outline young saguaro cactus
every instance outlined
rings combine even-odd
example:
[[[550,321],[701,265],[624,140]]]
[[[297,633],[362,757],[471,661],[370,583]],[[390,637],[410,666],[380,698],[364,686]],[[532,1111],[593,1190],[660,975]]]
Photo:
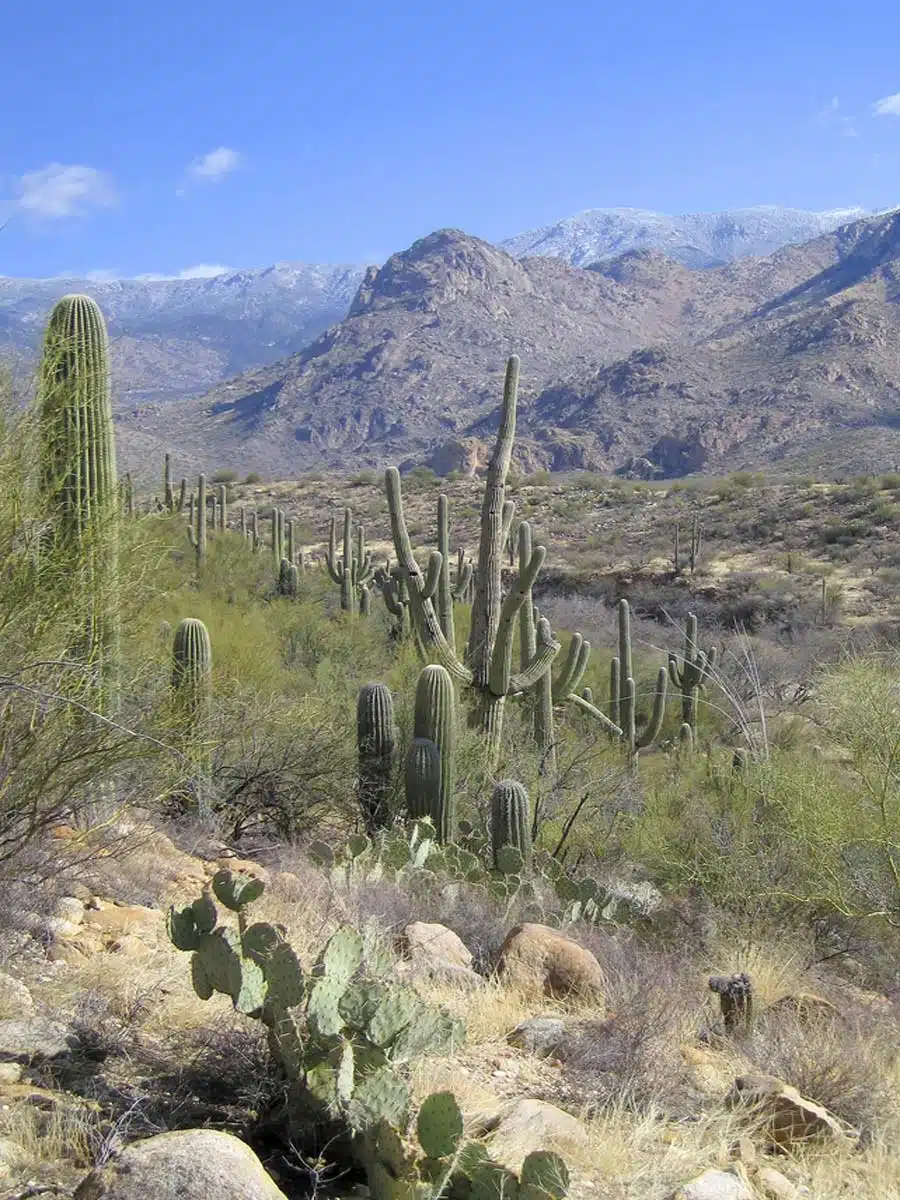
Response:
[[[495,785],[491,799],[491,840],[494,865],[496,869],[502,869],[502,851],[510,847],[520,854],[525,865],[530,864],[532,851],[531,825],[528,792],[521,783],[513,780],[502,780]]]
[[[352,511],[345,507],[343,519],[343,552],[340,558],[337,554],[337,519],[333,517],[330,525],[328,550],[326,556],[326,564],[330,577],[341,589],[341,609],[356,615],[367,602],[362,595],[375,575],[371,555],[366,548],[365,531],[361,525],[357,530],[356,547],[354,552],[352,521]]]
[[[444,844],[452,841],[456,832],[455,774],[456,736],[456,707],[453,681],[448,671],[439,665],[434,664],[424,667],[419,676],[415,695],[414,738],[430,740],[437,747],[440,764],[440,775],[437,789],[429,815],[435,828],[438,841]]]
[[[206,560],[207,542],[207,503],[206,480],[205,474],[201,473],[198,478],[198,487],[196,499],[196,503],[192,503],[188,531],[188,537],[195,551],[196,561],[198,571],[202,568]]]
[[[535,656],[518,672],[511,670],[515,622],[546,556],[545,548],[536,546],[525,569],[517,574],[504,601],[502,590],[502,561],[515,506],[504,497],[515,432],[519,361],[514,355],[507,366],[500,426],[486,481],[481,520],[481,532],[470,637],[463,661],[446,638],[433,600],[444,564],[441,551],[431,552],[427,572],[423,572],[415,559],[403,511],[400,473],[393,467],[386,472],[386,487],[395,552],[406,577],[412,615],[426,653],[434,656],[460,686],[474,691],[479,699],[472,712],[472,724],[486,735],[489,762],[494,765],[500,753],[505,698],[530,689],[550,667],[560,648],[544,619],[537,624]]]
[[[194,774],[192,788],[202,809],[206,803],[209,791],[210,761],[209,742],[212,694],[212,653],[208,630],[202,621],[194,618],[184,618],[175,631],[173,647],[172,689],[181,728],[185,756],[191,764]]]
[[[358,775],[357,794],[367,832],[371,834],[388,824],[391,815],[390,809],[396,741],[393,702],[390,690],[382,683],[370,683],[360,689],[357,698],[357,729]]]
[[[44,509],[52,524],[52,539],[74,555],[73,564],[84,579],[87,596],[85,658],[95,669],[99,684],[93,701],[101,711],[115,707],[114,675],[118,636],[116,601],[120,507],[110,389],[108,339],[103,314],[94,300],[84,295],[68,295],[59,300],[52,310],[45,333],[41,363],[38,402],[41,440],[41,496]]]
[[[692,612],[687,618],[685,633],[685,649],[683,655],[670,654],[668,660],[668,675],[674,685],[680,689],[682,697],[682,722],[691,728],[692,742],[696,740],[697,718],[697,704],[700,690],[705,684],[715,666],[717,654],[715,647],[706,652],[698,648],[698,619]]]
[[[633,673],[630,608],[627,599],[620,599],[618,606],[618,622],[619,650],[618,657],[612,660],[610,674],[610,705],[612,721],[620,727],[622,740],[629,756],[633,758],[637,750],[648,747],[658,738],[664,720],[667,691],[667,671],[664,666],[658,671],[651,715],[641,735],[636,734],[636,694]]]

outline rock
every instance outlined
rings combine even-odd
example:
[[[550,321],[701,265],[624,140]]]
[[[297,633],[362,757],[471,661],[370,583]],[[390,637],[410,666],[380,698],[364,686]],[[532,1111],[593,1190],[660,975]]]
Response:
[[[498,969],[511,983],[523,986],[540,986],[545,993],[558,996],[576,994],[601,1000],[605,984],[599,962],[593,954],[573,939],[555,929],[539,924],[523,923],[514,927],[507,936],[501,948]]]
[[[15,1062],[0,1062],[0,1086],[19,1083],[22,1077],[22,1065]]]
[[[86,911],[84,915],[84,926],[91,929],[98,930],[101,934],[114,940],[126,934],[134,934],[155,943],[163,932],[165,925],[165,916],[161,910],[135,905],[122,905],[100,900],[97,908]]]
[[[34,1012],[34,1001],[28,988],[23,982],[3,972],[0,972],[0,1011],[8,1017],[15,1019],[28,1016]]]
[[[550,1056],[560,1045],[567,1033],[567,1024],[565,1019],[551,1015],[540,1015],[521,1022],[507,1037],[508,1044],[516,1048],[521,1049],[540,1057]]]
[[[83,900],[73,895],[59,897],[56,903],[53,915],[65,921],[75,925],[80,925],[84,918],[85,904]]]
[[[586,1153],[589,1145],[588,1135],[582,1122],[572,1115],[547,1102],[531,1098],[512,1100],[486,1119],[482,1126],[483,1131],[491,1133],[490,1148],[492,1156],[512,1169],[518,1169],[525,1156],[533,1150],[555,1151],[564,1157]]]
[[[693,1180],[681,1186],[671,1196],[671,1200],[755,1200],[754,1192],[741,1165],[736,1163],[733,1168],[725,1171],[714,1169],[707,1170]]]
[[[822,1106],[801,1096],[798,1090],[776,1077],[760,1074],[748,1074],[736,1078],[725,1100],[728,1109],[743,1106],[751,1107],[767,1118],[767,1135],[772,1145],[780,1149],[787,1149],[799,1142],[814,1140],[827,1140],[844,1143],[857,1139],[858,1134],[848,1134],[837,1119]]]
[[[207,1130],[188,1130],[162,1134],[129,1145],[113,1162],[91,1172],[74,1192],[74,1200],[222,1200],[286,1200],[251,1149],[238,1139],[223,1132]]]
[[[78,1047],[78,1039],[68,1026],[47,1018],[32,1017],[19,1020],[0,1020],[0,1062],[15,1062],[25,1065],[65,1057]]]
[[[729,1147],[729,1158],[742,1163],[750,1172],[756,1168],[758,1156],[754,1144],[748,1137],[742,1135]]]
[[[800,992],[795,994],[789,994],[781,997],[769,1006],[766,1014],[789,1013],[794,1014],[801,1019],[810,1019],[820,1015],[829,1016],[835,1016],[839,1014],[837,1006],[825,998],[811,993]]]
[[[135,934],[126,934],[111,943],[108,947],[109,952],[121,955],[126,958],[135,961],[148,958],[153,954],[152,948],[143,940]]]
[[[706,1095],[719,1097],[728,1090],[734,1077],[732,1065],[713,1049],[687,1044],[680,1046],[681,1056],[689,1066],[691,1079],[695,1088]]]
[[[450,929],[440,923],[413,922],[404,929],[397,942],[397,949],[408,959],[413,974],[455,983],[468,987],[481,986],[485,981],[472,968],[472,955],[460,938]]]
[[[754,1174],[754,1183],[758,1190],[768,1200],[798,1200],[804,1193],[780,1172],[772,1167],[763,1166]]]

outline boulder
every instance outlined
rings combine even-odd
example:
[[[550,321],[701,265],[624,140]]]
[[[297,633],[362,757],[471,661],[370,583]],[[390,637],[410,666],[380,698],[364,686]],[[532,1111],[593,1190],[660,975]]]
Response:
[[[3,972],[0,972],[0,1012],[6,1016],[15,1019],[28,1016],[34,1012],[34,1001],[28,988],[23,982]]]
[[[69,1027],[59,1022],[46,1018],[32,1016],[19,1020],[0,1020],[0,1062],[12,1062],[26,1065],[65,1057],[78,1047],[78,1039]]]
[[[591,952],[570,937],[550,927],[538,924],[523,923],[514,927],[506,937],[500,951],[498,970],[510,983],[525,987],[540,987],[545,993],[556,996],[576,995],[601,1001],[605,984],[599,962]]]
[[[815,1140],[847,1143],[859,1137],[855,1132],[847,1132],[839,1121],[822,1106],[801,1096],[798,1090],[777,1077],[761,1074],[746,1074],[735,1079],[725,1101],[727,1108],[750,1107],[766,1120],[766,1133],[771,1145],[785,1151],[797,1143]]]
[[[96,907],[90,908],[84,913],[83,924],[86,928],[99,931],[104,938],[115,940],[124,935],[133,934],[151,943],[157,943],[165,928],[165,916],[161,910],[137,905],[116,904],[105,900],[96,900]]]
[[[753,1178],[757,1190],[768,1200],[798,1200],[806,1193],[787,1179],[780,1171],[768,1166],[762,1166],[755,1174]]]
[[[481,1124],[481,1131],[491,1135],[489,1146],[492,1156],[511,1169],[518,1170],[528,1153],[539,1150],[553,1151],[565,1158],[587,1153],[589,1145],[587,1130],[579,1119],[547,1102],[531,1098],[511,1100],[497,1111],[488,1115]]]
[[[408,960],[413,974],[433,979],[457,983],[467,987],[479,986],[485,981],[472,968],[472,955],[458,935],[442,924],[418,921],[407,925],[398,939],[397,949]]]
[[[705,1171],[699,1176],[678,1188],[671,1196],[671,1200],[755,1200],[755,1196],[744,1169],[738,1162],[727,1170],[712,1169]]]
[[[209,1130],[188,1130],[162,1134],[131,1144],[112,1162],[91,1172],[74,1192],[74,1200],[222,1200],[286,1200],[251,1149],[238,1139],[226,1133]]]
[[[564,1018],[552,1015],[539,1015],[522,1022],[507,1035],[508,1044],[518,1049],[524,1050],[539,1057],[549,1057],[555,1052],[565,1038],[568,1031],[568,1025]]]

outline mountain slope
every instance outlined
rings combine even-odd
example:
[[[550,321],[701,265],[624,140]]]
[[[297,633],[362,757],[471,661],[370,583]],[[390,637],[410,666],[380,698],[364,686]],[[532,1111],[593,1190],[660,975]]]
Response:
[[[803,243],[867,215],[860,207],[816,212],[773,206],[759,206],[720,212],[673,215],[633,208],[609,208],[591,209],[550,226],[527,231],[500,243],[502,249],[515,257],[539,255],[563,258],[572,265],[583,266],[636,249],[655,249],[691,268],[709,268],[746,257],[768,255],[786,245]]]
[[[24,280],[0,276],[0,353],[31,362],[50,308],[60,296],[75,291],[93,296],[102,307],[111,333],[115,396],[122,405],[133,405],[148,399],[165,400],[206,391],[221,380],[264,363],[278,360],[306,345],[330,325],[344,317],[364,272],[362,266],[319,266],[285,263],[264,269],[227,272],[207,279],[128,279],[101,281],[74,279]]]

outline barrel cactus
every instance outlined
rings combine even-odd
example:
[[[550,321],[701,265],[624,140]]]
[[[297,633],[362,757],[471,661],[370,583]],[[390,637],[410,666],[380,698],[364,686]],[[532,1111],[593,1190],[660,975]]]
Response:
[[[502,780],[495,785],[491,799],[491,834],[494,868],[502,869],[504,851],[511,848],[521,856],[523,864],[527,865],[531,862],[532,842],[528,791],[520,782],[513,780]]]

